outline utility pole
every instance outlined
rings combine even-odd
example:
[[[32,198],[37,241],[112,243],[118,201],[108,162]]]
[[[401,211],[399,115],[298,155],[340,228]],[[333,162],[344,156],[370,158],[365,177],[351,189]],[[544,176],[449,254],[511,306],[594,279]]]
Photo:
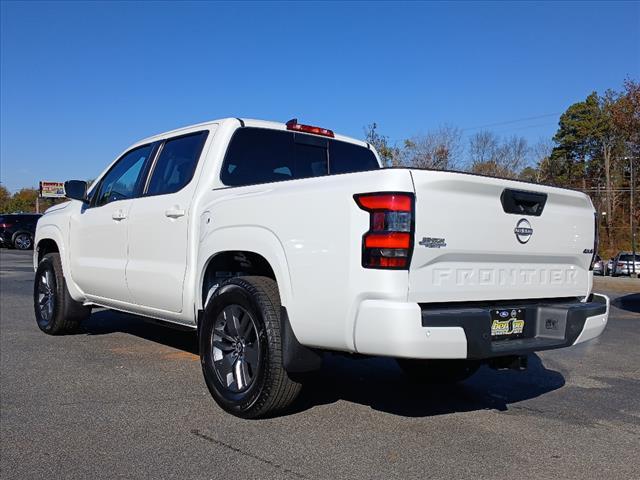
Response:
[[[631,180],[630,191],[630,223],[631,233],[632,255],[633,274],[636,274],[635,262],[636,258],[636,248],[635,237],[636,237],[634,225],[634,201],[635,189],[634,166],[634,159],[635,159],[632,155],[630,158],[630,176]]]

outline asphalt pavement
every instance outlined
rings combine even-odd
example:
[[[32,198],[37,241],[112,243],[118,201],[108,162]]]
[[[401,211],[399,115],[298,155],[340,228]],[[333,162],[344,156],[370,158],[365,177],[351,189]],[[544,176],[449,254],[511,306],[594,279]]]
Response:
[[[596,290],[611,294],[615,301],[607,329],[601,338],[585,345],[531,355],[527,372],[495,371],[484,367],[468,381],[451,387],[417,387],[408,382],[392,360],[328,356],[322,370],[308,379],[302,398],[288,415],[264,420],[244,421],[224,413],[211,398],[202,379],[194,333],[173,330],[135,316],[97,309],[79,334],[52,338],[40,332],[33,317],[31,252],[0,250],[0,476],[4,479],[72,478],[289,479],[371,479],[450,478],[461,479],[640,478],[640,280],[622,279],[596,280]]]

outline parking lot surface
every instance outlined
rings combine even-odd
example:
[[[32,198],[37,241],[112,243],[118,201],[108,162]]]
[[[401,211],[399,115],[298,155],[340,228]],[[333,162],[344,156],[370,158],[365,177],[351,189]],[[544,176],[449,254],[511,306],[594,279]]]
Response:
[[[585,345],[530,356],[527,372],[494,371],[485,367],[465,383],[448,387],[418,387],[409,383],[390,359],[357,360],[328,355],[322,370],[311,377],[295,409],[282,417],[253,421],[240,420],[225,413],[212,401],[201,376],[195,334],[173,330],[127,314],[96,309],[80,334],[56,338],[39,332],[33,316],[31,252],[0,250],[0,438],[0,476],[4,479],[65,478],[295,479],[352,478],[378,479],[439,478],[501,479],[512,478],[640,478],[640,319],[640,279],[596,279],[596,290],[612,295],[614,305],[607,330],[600,339]]]

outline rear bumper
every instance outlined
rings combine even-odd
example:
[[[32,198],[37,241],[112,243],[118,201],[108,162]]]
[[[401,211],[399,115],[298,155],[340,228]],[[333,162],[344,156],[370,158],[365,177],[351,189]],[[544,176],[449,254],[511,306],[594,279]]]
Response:
[[[603,295],[593,295],[589,302],[551,300],[502,302],[498,305],[472,303],[452,305],[441,304],[437,306],[379,300],[364,300],[359,308],[355,331],[355,345],[357,353],[407,358],[440,359],[468,358],[482,359],[510,355],[519,355],[537,351],[560,348],[581,343],[599,336],[606,326],[609,310],[609,298]],[[495,341],[491,340],[491,319],[490,312],[491,308],[524,308],[527,327],[525,338]]]

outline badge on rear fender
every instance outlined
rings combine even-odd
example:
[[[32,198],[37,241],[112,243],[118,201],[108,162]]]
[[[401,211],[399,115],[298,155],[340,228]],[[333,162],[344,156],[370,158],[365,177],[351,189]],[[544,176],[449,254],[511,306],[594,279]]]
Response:
[[[443,238],[423,237],[422,239],[418,244],[427,248],[442,248],[447,246],[445,239]]]

